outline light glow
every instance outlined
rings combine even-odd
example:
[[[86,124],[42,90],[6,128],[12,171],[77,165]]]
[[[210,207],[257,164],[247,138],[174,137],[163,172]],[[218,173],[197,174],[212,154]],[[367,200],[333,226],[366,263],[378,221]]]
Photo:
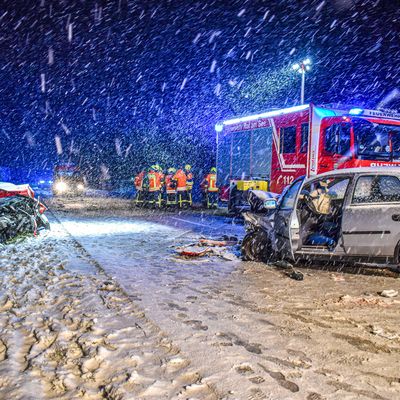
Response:
[[[56,183],[55,188],[57,191],[61,193],[64,192],[68,189],[68,185],[64,182],[61,181]]]
[[[215,131],[218,132],[222,132],[223,128],[223,124],[218,123],[218,124],[215,125]]]
[[[275,110],[263,113],[227,120],[223,122],[223,125],[232,125],[238,123],[250,121],[255,120],[262,118],[268,118],[300,111],[305,110],[309,108],[309,104],[305,104],[303,105],[297,106],[276,110]]]
[[[350,108],[349,114],[354,115],[360,115],[365,111],[361,108],[352,108],[351,110]]]
[[[78,190],[84,190],[84,185],[82,184],[78,184],[77,187]]]

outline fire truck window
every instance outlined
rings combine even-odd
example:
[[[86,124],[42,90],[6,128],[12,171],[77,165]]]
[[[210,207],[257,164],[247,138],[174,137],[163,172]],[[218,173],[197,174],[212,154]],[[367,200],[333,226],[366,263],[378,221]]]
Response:
[[[346,124],[341,123],[339,124],[334,124],[329,127],[325,130],[325,149],[328,153],[345,155],[349,153],[350,149],[350,124],[346,123]]]
[[[300,153],[307,153],[308,147],[309,126],[309,124],[307,123],[305,123],[301,125],[301,142]]]
[[[267,127],[269,128],[256,129],[252,131],[252,143],[251,150],[252,148],[251,161],[251,176],[264,179],[270,179],[271,163],[272,154],[271,150],[273,141],[272,137],[273,137],[272,127]]]
[[[236,178],[243,179],[250,176],[250,141],[251,135],[249,131],[243,131],[241,132],[234,132],[232,139],[232,157],[231,161],[232,167],[232,176]]]
[[[296,153],[296,126],[289,126],[291,127],[280,128],[280,153]]]
[[[338,153],[342,155],[344,155],[349,154],[350,150],[350,138],[351,132],[350,130],[351,126],[349,123],[343,124],[343,122],[340,126],[341,129],[340,134],[339,146]]]
[[[218,156],[217,160],[218,176],[219,183],[225,185],[229,185],[231,174],[230,167],[231,169],[231,155],[232,133],[227,133],[223,132],[218,135]]]

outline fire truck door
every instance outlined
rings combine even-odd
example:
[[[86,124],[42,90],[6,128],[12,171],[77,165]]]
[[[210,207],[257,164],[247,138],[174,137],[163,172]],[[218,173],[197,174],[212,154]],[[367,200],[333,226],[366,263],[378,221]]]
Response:
[[[303,181],[303,177],[294,182],[283,195],[275,214],[275,228],[276,244],[279,254],[283,257],[294,258],[294,251],[297,249],[299,229],[299,223],[295,207],[298,194]]]

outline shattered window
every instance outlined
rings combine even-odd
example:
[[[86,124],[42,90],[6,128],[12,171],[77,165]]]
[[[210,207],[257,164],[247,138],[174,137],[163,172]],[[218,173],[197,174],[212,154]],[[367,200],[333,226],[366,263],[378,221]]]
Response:
[[[378,178],[378,184],[379,190],[382,196],[383,201],[400,201],[400,182],[398,178],[394,176],[382,176]]]
[[[371,203],[378,203],[400,201],[400,182],[398,178],[394,176],[363,176],[358,179],[354,192],[352,201],[354,204]]]

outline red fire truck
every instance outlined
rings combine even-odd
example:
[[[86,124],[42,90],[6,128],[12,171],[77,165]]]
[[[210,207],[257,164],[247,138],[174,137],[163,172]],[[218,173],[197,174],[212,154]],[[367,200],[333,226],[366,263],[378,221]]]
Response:
[[[257,189],[279,193],[296,178],[303,175],[309,176],[335,169],[354,167],[381,166],[400,166],[400,114],[391,111],[375,110],[344,106],[317,106],[312,103],[298,106],[270,111],[260,114],[230,119],[216,125],[217,137],[217,154],[218,182],[221,189],[221,200],[228,201],[230,210],[236,210],[246,204],[246,192],[250,189]]]

